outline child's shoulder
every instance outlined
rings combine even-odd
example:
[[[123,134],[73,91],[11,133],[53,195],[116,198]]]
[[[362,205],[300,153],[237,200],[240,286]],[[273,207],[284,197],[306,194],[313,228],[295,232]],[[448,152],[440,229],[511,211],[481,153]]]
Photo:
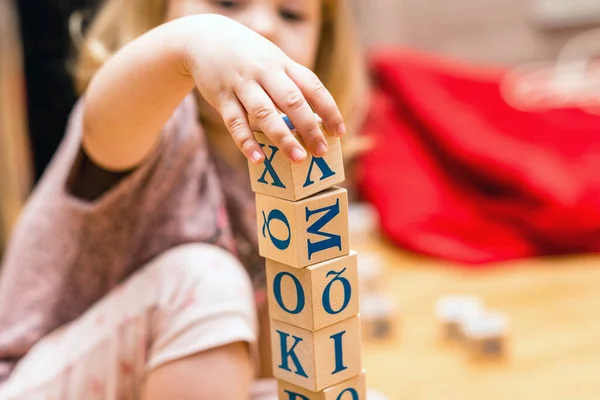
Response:
[[[53,186],[65,184],[69,196],[75,196],[78,200],[96,201],[109,192],[114,196],[121,192],[128,192],[145,187],[141,182],[178,181],[184,176],[191,177],[201,175],[206,169],[206,165],[209,161],[207,156],[208,150],[202,127],[198,119],[198,104],[194,95],[189,93],[177,107],[163,127],[156,148],[137,166],[125,171],[110,171],[96,164],[93,159],[86,154],[83,144],[85,97],[81,97],[75,105],[70,116],[64,138],[47,171],[47,184]]]

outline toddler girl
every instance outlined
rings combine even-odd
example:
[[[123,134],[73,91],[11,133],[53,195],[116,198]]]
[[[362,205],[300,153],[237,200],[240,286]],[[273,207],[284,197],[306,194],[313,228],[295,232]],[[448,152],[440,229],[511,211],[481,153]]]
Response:
[[[268,376],[270,359],[264,301],[264,265],[257,253],[255,211],[245,158],[260,164],[265,157],[252,135],[251,126],[264,132],[292,162],[301,162],[308,154],[291,133],[279,112],[287,113],[310,153],[321,157],[328,149],[313,112],[318,113],[329,133],[340,136],[350,129],[348,115],[357,115],[361,69],[352,41],[346,3],[340,0],[108,0],[99,12],[82,44],[75,78],[84,94],[72,114],[64,141],[24,211],[5,254],[0,293],[0,399],[187,399],[228,400],[249,398],[255,378]]]

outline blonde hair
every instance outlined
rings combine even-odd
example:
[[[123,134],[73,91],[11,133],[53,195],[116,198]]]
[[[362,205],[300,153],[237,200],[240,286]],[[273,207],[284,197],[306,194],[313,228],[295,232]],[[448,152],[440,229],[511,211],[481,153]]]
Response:
[[[315,72],[330,91],[335,99],[351,132],[357,130],[366,109],[367,78],[353,27],[350,10],[346,0],[323,0],[323,20],[320,45]],[[80,35],[81,15],[76,15],[72,22],[72,30],[79,48],[79,56],[74,69],[76,86],[80,92],[84,91],[95,73],[108,58],[126,44],[142,34],[164,22],[166,16],[167,0],[108,0],[99,12],[85,37]]]
[[[0,255],[31,188],[32,182],[32,165],[27,132],[26,105],[25,95],[22,83],[24,79],[22,52],[17,21],[17,14],[12,2],[0,1]]]

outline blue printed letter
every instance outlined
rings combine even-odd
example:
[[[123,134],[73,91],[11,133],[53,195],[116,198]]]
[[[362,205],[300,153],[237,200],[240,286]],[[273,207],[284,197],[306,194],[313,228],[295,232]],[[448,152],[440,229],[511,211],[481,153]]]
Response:
[[[282,188],[286,188],[285,186],[278,176],[272,164],[272,161],[279,149],[275,146],[269,145],[271,152],[271,157],[265,157],[264,164],[265,168],[261,176],[258,180],[258,182],[263,183],[268,185],[269,183],[265,180],[267,173],[271,176],[273,181],[272,185],[278,187]],[[260,143],[260,147],[264,149],[265,145]]]
[[[269,214],[268,218],[265,216],[265,212],[263,210],[262,213],[264,222],[262,230],[263,237],[267,238],[266,237],[266,232],[268,232],[271,240],[275,247],[281,250],[285,250],[289,246],[291,239],[291,232],[289,222],[287,218],[283,212],[277,209],[273,209]],[[270,224],[273,218],[283,222],[287,228],[288,233],[287,238],[282,240],[277,238],[272,235],[270,228]]]
[[[341,236],[321,231],[322,228],[336,216],[340,213],[339,201],[338,197],[335,204],[333,205],[312,211],[306,207],[306,222],[308,222],[310,217],[315,214],[324,212],[326,213],[306,229],[308,233],[323,236],[327,238],[313,244],[309,239],[307,239],[308,249],[308,259],[310,260],[313,254],[316,252],[328,249],[333,247],[337,247],[341,250]]]
[[[351,283],[344,277],[339,277],[346,271],[346,267],[341,272],[329,271],[325,277],[332,275],[336,276],[327,284],[322,296],[322,301],[325,311],[329,314],[335,315],[341,313],[348,305],[350,301],[352,293]],[[332,307],[331,302],[331,287],[337,279],[342,284],[344,292],[344,301],[342,305],[339,310],[335,311]]]
[[[278,368],[291,372],[293,371],[289,368],[288,358],[291,358],[295,366],[296,370],[295,374],[303,377],[308,378],[295,352],[295,348],[303,339],[295,336],[291,336],[294,338],[294,343],[288,351],[287,344],[287,339],[290,335],[281,331],[277,331],[280,337],[280,345],[282,361]]]
[[[336,334],[329,337],[334,340],[335,364],[335,369],[332,373],[332,375],[338,373],[347,369],[343,362],[343,349],[342,336],[347,332],[345,331]]]
[[[342,400],[342,396],[346,393],[350,393],[352,397],[351,396],[351,400],[360,400],[358,392],[354,389],[353,388],[349,388],[347,389],[346,389],[342,392],[340,394],[336,399],[337,400]]]
[[[291,392],[287,390],[285,390],[285,392],[288,396],[288,400],[312,400],[303,395],[296,393]]]
[[[316,164],[321,171],[322,175],[320,179],[321,181],[335,175],[335,174],[328,165],[323,158],[313,157],[310,164],[307,175],[306,180],[303,187],[306,187],[313,184],[315,182],[310,179],[311,177],[313,166]]]
[[[305,295],[302,287],[300,283],[296,277],[292,274],[288,272],[281,272],[275,276],[273,283],[274,296],[279,306],[288,313],[293,314],[298,314],[303,311],[305,304]],[[289,276],[293,281],[295,285],[296,290],[297,304],[295,309],[291,310],[286,307],[283,301],[281,290],[281,284],[283,276]]]

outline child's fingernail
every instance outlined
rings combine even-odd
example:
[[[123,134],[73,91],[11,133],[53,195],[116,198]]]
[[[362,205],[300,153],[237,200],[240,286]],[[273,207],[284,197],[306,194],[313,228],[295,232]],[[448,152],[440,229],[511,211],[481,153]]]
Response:
[[[257,150],[254,150],[251,155],[251,159],[254,163],[258,163],[262,158],[262,154]]]
[[[346,132],[345,124],[343,122],[339,124],[336,129],[336,134],[339,136],[341,136],[345,134]]]
[[[327,151],[327,146],[323,143],[321,143],[316,147],[315,151],[315,155],[319,157],[321,157],[325,155]]]
[[[297,147],[292,150],[291,156],[294,161],[300,161],[305,158],[306,154],[306,153],[304,150]]]

